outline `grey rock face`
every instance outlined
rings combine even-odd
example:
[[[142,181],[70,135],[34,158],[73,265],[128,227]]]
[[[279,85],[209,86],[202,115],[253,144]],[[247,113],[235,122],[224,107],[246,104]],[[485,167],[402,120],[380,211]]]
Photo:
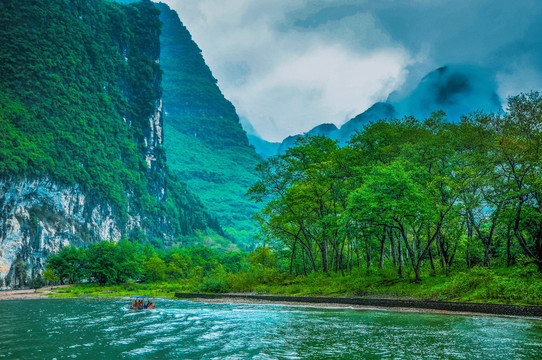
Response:
[[[58,252],[62,246],[82,244],[103,240],[119,241],[130,227],[141,225],[139,219],[131,217],[126,224],[120,223],[119,218],[111,206],[106,202],[82,191],[78,185],[65,186],[46,178],[38,179],[0,180],[0,278],[4,280],[14,278],[14,264],[19,258],[29,266],[29,277],[37,275],[45,266],[45,262],[49,254]]]

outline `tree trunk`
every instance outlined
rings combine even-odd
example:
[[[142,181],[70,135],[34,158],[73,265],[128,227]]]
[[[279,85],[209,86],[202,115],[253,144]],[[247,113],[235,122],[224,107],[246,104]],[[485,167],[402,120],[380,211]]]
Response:
[[[393,234],[393,229],[389,229],[388,238],[389,236],[390,242],[390,249],[391,257],[393,261],[393,265],[396,266],[397,266],[397,254],[394,237]]]
[[[472,226],[468,220],[467,223],[467,242],[466,257],[467,269],[470,269],[471,267],[470,248],[472,240],[473,235]]]
[[[340,269],[342,275],[345,276],[344,269],[344,249],[347,239],[345,238],[341,245],[340,254],[339,252],[338,259],[338,265]]]
[[[511,229],[510,225],[508,225],[507,232],[507,267],[510,267],[512,262],[511,255]]]
[[[293,265],[295,258],[295,253],[296,249],[297,239],[295,239],[294,242],[292,250],[292,254],[290,260],[290,265],[289,272],[291,276],[293,272]]]
[[[347,272],[350,273],[351,269],[351,246],[347,238],[346,240],[348,243],[346,257],[346,264]]]
[[[484,266],[488,267],[490,266],[489,255],[490,252],[489,243],[485,242],[487,241],[482,241],[484,246]]]
[[[379,269],[381,269],[383,268],[385,253],[386,232],[387,231],[385,227],[382,235],[380,253],[380,258]]]
[[[356,245],[356,249],[357,261],[357,265],[358,269],[361,267],[360,260],[359,247],[360,246]]]
[[[397,247],[398,259],[398,277],[401,278],[402,278],[402,265],[403,261],[402,256],[402,246],[400,241],[397,241],[398,249]]]
[[[429,256],[431,268],[434,272],[435,270],[435,268],[433,259],[432,248],[430,248],[429,251]]]

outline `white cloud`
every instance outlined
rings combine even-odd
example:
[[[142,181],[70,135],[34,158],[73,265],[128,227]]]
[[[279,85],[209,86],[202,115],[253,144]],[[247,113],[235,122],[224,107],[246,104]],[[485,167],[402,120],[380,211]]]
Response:
[[[304,132],[321,123],[330,122],[340,125],[367,108],[375,101],[383,100],[405,80],[405,69],[409,62],[409,57],[406,51],[390,44],[389,38],[375,27],[375,20],[370,14],[364,13],[353,14],[339,21],[329,21],[313,29],[297,28],[289,23],[292,12],[301,14],[309,4],[308,0],[287,1],[278,0],[270,1],[238,0],[225,2],[220,0],[188,1],[165,1],[179,13],[180,18],[187,27],[202,50],[204,58],[211,69],[226,97],[235,105],[240,116],[247,118],[262,137],[268,140],[280,141],[286,136]],[[315,2],[310,2],[310,7],[314,10]]]
[[[484,67],[497,74],[500,96],[538,88],[542,70],[542,41],[539,35],[541,30],[542,3],[531,0],[458,0],[454,1],[404,0],[377,1],[371,0],[163,0],[176,10],[198,45],[225,95],[236,107],[240,116],[247,118],[264,139],[278,141],[291,134],[304,132],[321,123],[330,122],[339,125],[366,109],[376,101],[385,99],[394,90],[413,88],[422,76],[438,67],[452,63],[466,63]],[[517,66],[519,56],[524,66]]]
[[[230,89],[229,94],[231,100],[238,104],[238,111],[249,118],[263,138],[279,141],[287,135],[302,133],[321,123],[330,122],[340,125],[361,112],[377,101],[385,99],[389,93],[401,84],[404,74],[403,56],[392,51],[379,51],[365,57],[356,56],[342,48],[329,46],[315,48],[280,64],[257,80],[249,82],[245,85]]]

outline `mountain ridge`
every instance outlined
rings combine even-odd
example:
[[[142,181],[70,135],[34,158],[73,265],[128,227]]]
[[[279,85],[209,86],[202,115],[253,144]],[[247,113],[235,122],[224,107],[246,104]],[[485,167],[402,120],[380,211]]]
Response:
[[[337,141],[341,144],[345,144],[355,132],[371,122],[405,116],[412,116],[420,118],[426,118],[436,111],[443,110],[450,121],[455,122],[459,121],[461,116],[476,111],[494,112],[502,110],[501,102],[497,94],[497,85],[495,79],[495,75],[479,67],[461,64],[454,64],[440,67],[424,76],[415,88],[405,95],[394,93],[390,94],[385,102],[377,102],[362,113],[349,120],[339,127],[332,124],[320,124],[303,134],[288,136],[276,147],[261,138],[255,139],[256,136],[251,137],[251,143],[262,156],[267,157],[278,154],[282,154],[295,144],[296,139],[305,135],[323,135]]]
[[[251,146],[233,104],[224,97],[203,57],[199,48],[182,22],[178,14],[163,2],[155,5],[161,12],[160,18],[163,24],[160,41],[162,50],[161,65],[163,69],[164,107],[164,124],[170,136],[164,140],[172,170],[198,195],[208,210],[218,218],[227,235],[243,248],[253,247],[257,228],[252,216],[259,208],[245,197],[246,190],[256,181],[255,167],[262,159]]]

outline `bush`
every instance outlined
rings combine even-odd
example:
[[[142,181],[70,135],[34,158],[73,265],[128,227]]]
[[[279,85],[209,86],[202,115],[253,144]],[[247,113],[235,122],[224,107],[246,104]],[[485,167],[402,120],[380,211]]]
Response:
[[[459,273],[453,277],[448,282],[444,283],[443,292],[451,299],[459,297],[476,289],[484,284],[489,284],[493,281],[494,275],[491,269],[481,266],[477,266],[468,271]]]
[[[225,280],[208,277],[203,280],[200,284],[198,289],[202,292],[217,293],[221,293],[226,292],[228,288]]]

